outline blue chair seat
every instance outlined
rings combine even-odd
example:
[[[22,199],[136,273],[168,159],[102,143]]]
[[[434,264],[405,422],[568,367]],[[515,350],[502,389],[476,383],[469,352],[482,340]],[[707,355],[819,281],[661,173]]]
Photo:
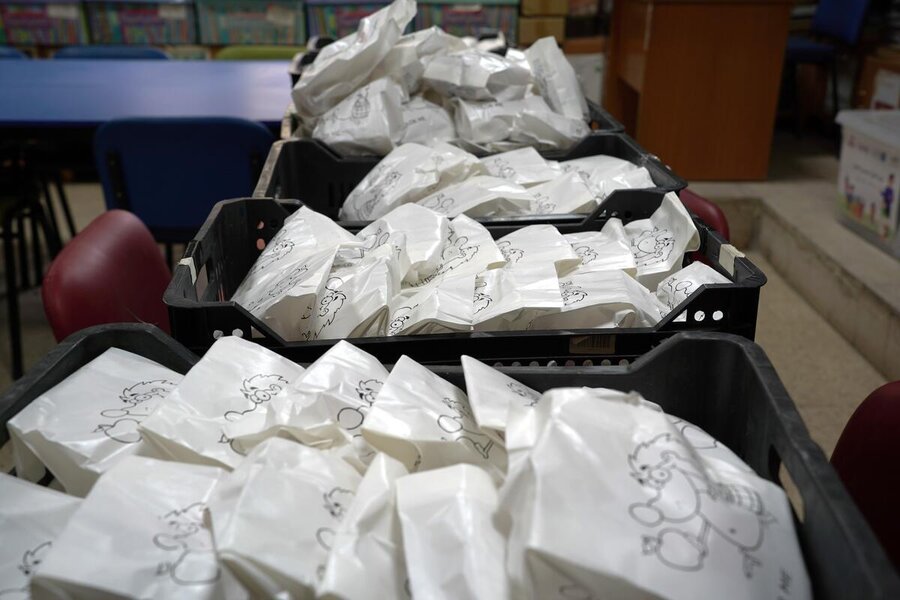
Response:
[[[7,46],[0,46],[0,59],[24,59],[28,58],[26,54],[15,48]]]
[[[160,49],[148,46],[136,46],[114,45],[107,46],[99,45],[90,45],[86,46],[69,46],[59,49],[52,58],[59,59],[150,59],[162,60],[169,59],[169,55]]]
[[[833,45],[816,41],[808,38],[796,36],[790,36],[787,41],[786,54],[786,59],[791,62],[802,63],[827,63],[833,60],[836,53],[836,49]]]

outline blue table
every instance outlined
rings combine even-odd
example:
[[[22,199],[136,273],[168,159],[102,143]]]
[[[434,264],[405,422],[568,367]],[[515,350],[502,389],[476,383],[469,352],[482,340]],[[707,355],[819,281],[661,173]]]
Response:
[[[289,61],[211,61],[89,60],[0,61],[0,128],[94,128],[111,119],[123,117],[228,116],[260,121],[277,134],[283,114],[290,101]]]

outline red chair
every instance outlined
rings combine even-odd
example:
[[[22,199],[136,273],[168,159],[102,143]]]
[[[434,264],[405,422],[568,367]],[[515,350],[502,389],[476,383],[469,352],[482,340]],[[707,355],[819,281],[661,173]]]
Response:
[[[168,314],[162,298],[171,276],[160,250],[146,226],[132,213],[122,210],[111,210],[98,217],[67,244],[53,261],[43,280],[42,295],[45,313],[58,341],[81,329],[98,324],[121,322],[141,322],[155,325],[168,332],[169,328]]]
[[[679,196],[685,207],[703,220],[708,225],[718,232],[726,241],[730,241],[730,232],[726,216],[722,210],[714,203],[706,199],[687,189],[684,189],[679,192]]]
[[[900,570],[900,520],[896,513],[900,505],[900,488],[897,481],[900,474],[900,397],[900,380],[882,386],[870,394],[854,412],[844,429],[830,461],[895,566]]]

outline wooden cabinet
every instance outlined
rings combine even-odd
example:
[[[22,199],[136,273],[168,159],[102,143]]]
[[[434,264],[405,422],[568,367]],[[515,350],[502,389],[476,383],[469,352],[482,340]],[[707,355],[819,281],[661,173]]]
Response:
[[[604,98],[604,105],[643,146],[688,180],[749,180],[766,179],[792,1],[787,0],[739,1],[616,0],[614,4]]]

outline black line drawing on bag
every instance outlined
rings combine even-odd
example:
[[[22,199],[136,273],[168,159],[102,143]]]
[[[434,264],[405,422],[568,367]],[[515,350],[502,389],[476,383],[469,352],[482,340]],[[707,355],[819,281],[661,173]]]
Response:
[[[373,211],[376,205],[383,200],[388,191],[397,185],[402,176],[401,171],[392,170],[387,173],[382,180],[377,181],[367,193],[371,196],[364,204],[361,211],[363,217],[368,217]]]
[[[163,399],[176,387],[176,383],[163,379],[142,381],[123,389],[118,399],[125,403],[125,408],[113,408],[100,411],[100,416],[106,419],[112,419],[113,423],[102,423],[97,425],[93,432],[101,432],[111,439],[123,444],[139,443],[142,439],[142,433],[137,429],[141,421],[152,413],[156,407],[156,402],[145,403],[153,399]]]
[[[488,308],[492,304],[493,300],[490,295],[483,291],[487,288],[487,281],[481,280],[476,282],[474,290],[475,290],[473,303],[474,309],[474,315]]]
[[[390,237],[390,233],[386,231],[381,227],[378,227],[376,231],[367,235],[363,241],[363,249],[366,251],[370,251],[387,243]]]
[[[337,418],[338,424],[346,430],[351,431],[360,427],[364,422],[368,409],[372,407],[383,384],[381,380],[374,379],[360,380],[356,388],[361,404],[355,407],[345,407],[338,411]]]
[[[437,278],[450,272],[472,260],[478,254],[480,247],[474,243],[470,244],[468,236],[457,236],[452,230],[448,236],[448,240],[442,251],[442,262],[435,272],[424,278],[415,285],[420,286],[429,283]]]
[[[224,413],[224,418],[232,422],[249,413],[253,412],[262,404],[269,401],[284,390],[289,382],[279,374],[257,374],[242,380],[241,393],[252,405],[246,410],[230,410]]]
[[[675,245],[675,236],[670,230],[655,227],[651,230],[645,230],[631,240],[632,252],[638,266],[647,266],[665,262],[670,257]]]
[[[278,298],[285,293],[291,290],[299,283],[307,278],[305,275],[309,272],[309,264],[303,264],[293,268],[288,273],[273,284],[262,294],[253,301],[245,305],[246,310],[252,313],[265,303]]]
[[[289,239],[279,239],[277,235],[276,237],[258,258],[248,275],[252,275],[262,270],[266,269],[273,264],[279,261],[290,253],[295,246],[294,242]]]
[[[363,120],[368,118],[370,113],[371,105],[368,99],[368,88],[362,88],[357,94],[354,100],[351,110],[351,119],[358,121]]]
[[[710,536],[717,535],[734,546],[741,556],[743,575],[750,579],[761,562],[754,554],[763,545],[765,530],[775,519],[766,509],[759,494],[753,488],[740,484],[714,481],[698,467],[693,452],[678,438],[669,433],[663,433],[637,445],[627,459],[634,478],[641,486],[656,491],[649,500],[632,504],[628,510],[634,520],[648,527],[665,526],[653,535],[642,535],[642,552],[646,555],[654,555],[664,564],[674,569],[691,572],[701,570],[708,555]]]
[[[750,473],[754,473],[753,469],[744,463],[725,446],[721,444],[714,438],[698,427],[688,422],[676,417],[670,415],[666,415],[671,424],[677,429],[694,450],[701,454],[708,454],[715,457],[717,453],[719,458],[728,461],[730,465],[746,472]]]
[[[506,261],[514,264],[519,262],[526,254],[525,250],[512,247],[511,242],[507,240],[497,241],[497,246]]]
[[[437,420],[438,426],[445,432],[453,435],[452,441],[467,442],[485,459],[489,459],[494,443],[489,437],[477,430],[470,408],[465,402],[444,397],[442,402],[451,414],[441,414]]]
[[[524,406],[531,407],[536,406],[540,398],[540,394],[530,389],[518,382],[514,381],[507,383],[507,386],[510,391],[528,401]]]
[[[170,511],[159,517],[163,522],[163,531],[153,536],[153,543],[159,548],[175,555],[175,560],[160,562],[157,567],[156,576],[168,575],[174,583],[185,586],[196,585],[207,585],[219,580],[220,571],[210,532],[203,525],[203,513],[206,505],[201,502],[195,502],[183,508]]]
[[[342,519],[354,496],[354,492],[344,488],[336,487],[323,494],[324,506],[331,516],[338,520]]]
[[[489,171],[490,171],[500,178],[508,180],[513,180],[517,175],[516,169],[511,166],[509,162],[502,158],[494,158],[487,163],[490,165]]]
[[[223,444],[228,444],[231,450],[236,454],[241,456],[245,456],[246,452],[241,449],[237,444],[236,446],[237,440],[229,437],[222,431],[218,443]]]
[[[532,193],[536,203],[535,212],[537,214],[546,214],[551,213],[556,209],[557,205],[555,202],[551,201],[548,196],[541,192]]]
[[[390,322],[388,328],[389,335],[396,335],[402,331],[405,327],[412,315],[412,311],[416,309],[420,304],[416,304],[412,306],[402,306],[395,311],[391,321]]]
[[[332,324],[347,298],[346,294],[339,289],[344,282],[342,278],[338,277],[330,277],[325,284],[323,297],[319,300],[319,306],[317,317],[325,320],[316,333],[314,339],[318,339],[324,329],[328,327]]]
[[[22,556],[21,561],[17,568],[22,574],[25,579],[24,584],[20,587],[0,590],[0,596],[6,600],[27,600],[30,596],[30,579],[36,569],[43,561],[46,554],[52,546],[52,541],[45,541],[30,549],[25,550]]]
[[[565,306],[569,306],[584,301],[588,296],[584,289],[577,285],[571,280],[564,281],[560,281],[560,291]]]
[[[694,285],[694,281],[688,280],[677,281],[676,279],[671,279],[666,282],[665,285],[670,291],[670,298],[667,303],[669,308],[673,309],[691,293],[691,289]]]
[[[422,201],[421,205],[441,214],[448,214],[456,203],[456,198],[449,196],[444,192],[439,192]]]
[[[582,264],[586,265],[594,261],[598,256],[597,252],[589,245],[584,245],[577,247],[573,248],[575,252],[582,260]]]

